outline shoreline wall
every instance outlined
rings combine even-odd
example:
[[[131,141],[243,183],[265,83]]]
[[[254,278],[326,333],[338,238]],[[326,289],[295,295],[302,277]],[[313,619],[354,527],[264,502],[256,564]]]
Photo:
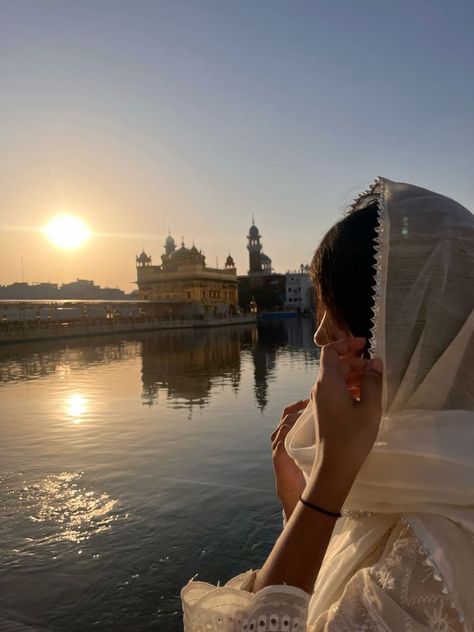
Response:
[[[252,316],[233,317],[198,320],[172,320],[168,321],[148,319],[144,321],[131,320],[125,322],[118,319],[109,319],[99,323],[75,322],[66,323],[54,322],[45,322],[24,321],[21,326],[9,327],[0,327],[0,344],[22,343],[32,341],[84,337],[108,334],[119,334],[148,331],[175,329],[194,329],[256,323],[258,318],[253,314]]]

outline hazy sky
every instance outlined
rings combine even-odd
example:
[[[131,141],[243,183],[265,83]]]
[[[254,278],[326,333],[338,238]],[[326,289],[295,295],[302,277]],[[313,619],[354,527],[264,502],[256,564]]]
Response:
[[[20,261],[23,256],[25,280],[64,282],[80,277],[131,291],[135,277],[135,256],[143,246],[158,262],[169,225],[175,238],[202,248],[210,265],[223,262],[230,248],[241,274],[247,270],[246,236],[253,212],[266,251],[278,272],[306,263],[323,232],[333,223],[354,194],[377,175],[413,182],[451,196],[472,209],[474,205],[474,4],[469,0],[341,0],[166,0],[0,0],[0,284],[20,280]],[[84,218],[99,235],[81,250],[69,254],[54,249],[36,229],[55,214],[66,209]]]

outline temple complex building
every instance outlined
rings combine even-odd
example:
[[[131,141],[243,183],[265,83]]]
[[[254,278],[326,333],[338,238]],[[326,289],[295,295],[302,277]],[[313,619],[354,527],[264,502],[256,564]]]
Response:
[[[153,265],[151,257],[144,252],[136,257],[137,282],[140,299],[152,301],[166,305],[169,315],[180,315],[197,316],[202,315],[219,316],[234,315],[238,313],[238,296],[236,267],[231,256],[227,257],[224,268],[213,268],[206,266],[205,255],[193,245],[190,249],[186,247],[183,240],[180,248],[176,248],[174,239],[169,235],[165,243],[160,265]]]

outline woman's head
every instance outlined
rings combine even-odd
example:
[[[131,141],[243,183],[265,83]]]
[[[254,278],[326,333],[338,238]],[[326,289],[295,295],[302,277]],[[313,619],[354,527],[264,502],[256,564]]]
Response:
[[[377,203],[373,202],[365,207],[354,211],[347,215],[338,222],[325,234],[314,255],[311,266],[311,275],[316,288],[319,326],[317,337],[318,344],[324,344],[332,339],[349,334],[369,338],[373,313],[373,288],[375,281],[374,256],[375,252],[374,243],[378,221]]]

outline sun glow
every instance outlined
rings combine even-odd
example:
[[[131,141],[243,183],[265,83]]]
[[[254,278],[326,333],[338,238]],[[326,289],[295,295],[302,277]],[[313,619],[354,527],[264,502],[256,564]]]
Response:
[[[69,396],[66,401],[66,411],[68,415],[73,423],[78,424],[81,422],[82,418],[87,411],[87,399],[79,394],[76,393]]]
[[[70,214],[62,214],[54,217],[43,227],[42,232],[53,245],[63,250],[74,250],[79,248],[85,244],[91,236],[91,232],[87,225],[78,217]]]

